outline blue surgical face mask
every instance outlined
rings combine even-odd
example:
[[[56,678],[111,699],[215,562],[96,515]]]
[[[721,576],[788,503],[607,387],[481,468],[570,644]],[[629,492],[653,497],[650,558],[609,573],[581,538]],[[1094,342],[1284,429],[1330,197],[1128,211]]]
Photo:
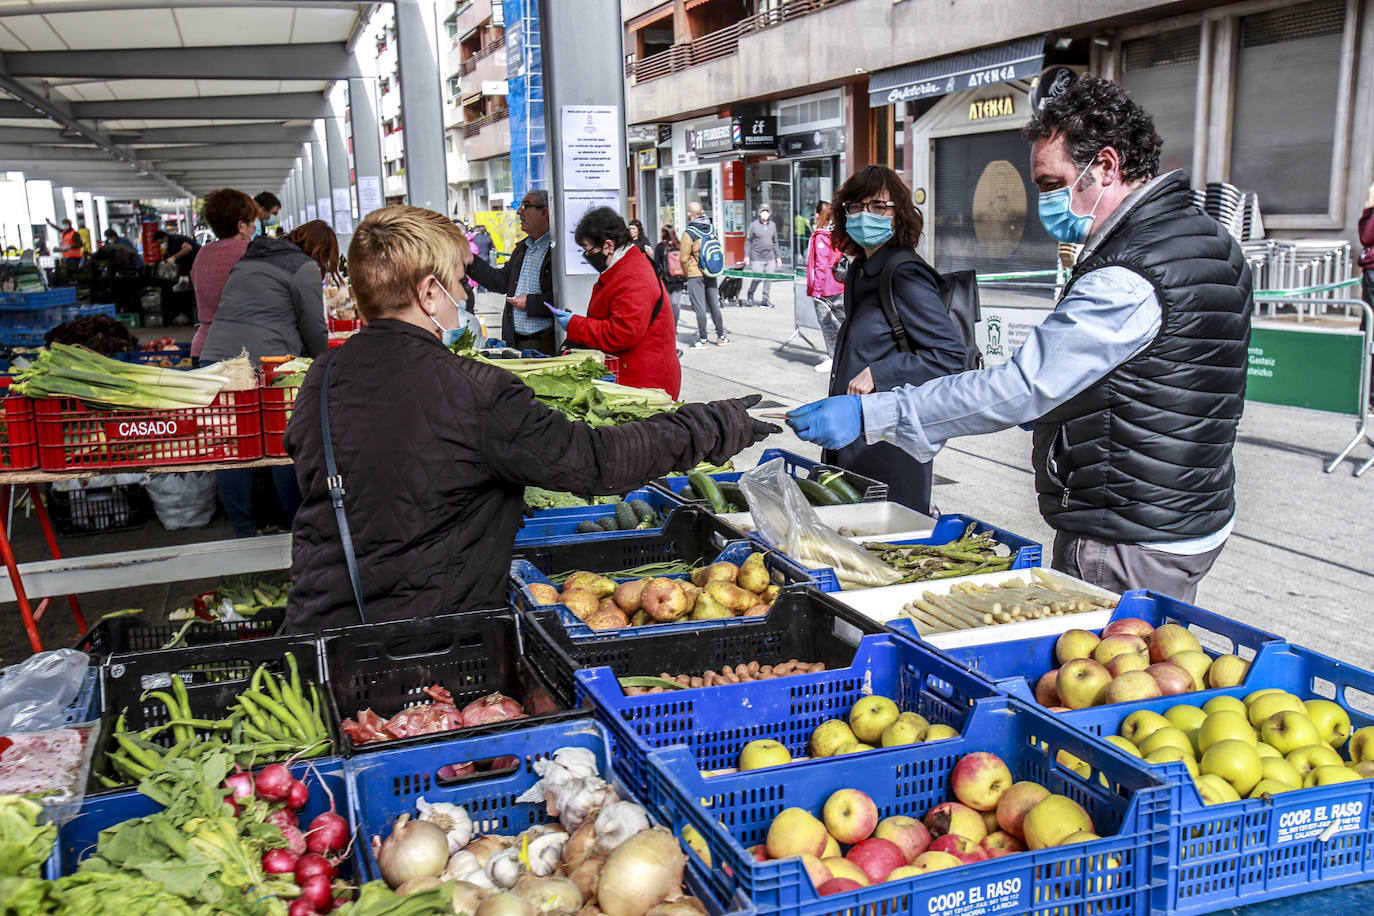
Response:
[[[434,315],[427,313],[430,319],[441,332],[441,341],[446,348],[450,347],[458,341],[466,327],[465,318],[468,314],[465,308],[456,301],[442,284],[438,282],[436,277],[436,282],[455,307],[458,314],[459,327],[452,329],[445,329],[437,320]]]
[[[1083,217],[1073,213],[1071,206],[1072,191],[1092,167],[1093,163],[1089,163],[1079,175],[1072,185],[1041,193],[1039,197],[1038,211],[1042,224],[1049,235],[1057,241],[1072,244],[1081,244],[1086,240],[1095,217],[1095,211],[1105,190],[1103,186],[1089,214]]]
[[[893,236],[893,216],[879,216],[865,211],[846,217],[845,233],[857,244],[865,248],[876,248],[886,243]]]

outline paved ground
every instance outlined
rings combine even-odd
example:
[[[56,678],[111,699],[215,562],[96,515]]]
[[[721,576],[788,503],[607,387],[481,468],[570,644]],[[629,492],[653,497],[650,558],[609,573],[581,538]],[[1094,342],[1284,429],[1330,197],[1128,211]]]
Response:
[[[1354,459],[1328,476],[1321,471],[1324,461],[1342,447],[1354,429],[1353,420],[1252,403],[1243,422],[1238,445],[1239,512],[1234,534],[1199,594],[1198,604],[1365,667],[1374,667],[1374,630],[1366,621],[1374,609],[1374,472],[1358,480],[1351,476]],[[826,380],[811,368],[821,359],[816,351],[794,348],[777,352],[793,327],[790,287],[775,283],[775,310],[725,308],[729,346],[690,350],[696,331],[689,308],[680,322],[685,399],[706,400],[758,392],[777,405],[788,408],[824,396]],[[1013,431],[955,441],[936,459],[935,502],[944,510],[969,514],[1049,545],[1051,534],[1036,512],[1029,466],[1029,433]],[[209,530],[167,533],[155,521],[132,533],[65,540],[63,549],[73,555],[229,536],[221,517]],[[146,607],[153,615],[186,602],[206,585],[192,582],[86,596],[88,618],[123,607]],[[10,664],[29,653],[15,605],[0,607],[0,662]],[[34,521],[15,513],[15,541],[21,560],[38,558],[42,549]],[[62,603],[41,624],[49,646],[69,644],[76,633]],[[816,456],[819,451],[785,432],[745,453],[737,463],[750,467],[764,447],[781,447]],[[501,304],[498,296],[482,296],[482,312],[493,313]],[[1370,452],[1364,446],[1355,452],[1361,462]],[[819,334],[807,332],[817,346]]]

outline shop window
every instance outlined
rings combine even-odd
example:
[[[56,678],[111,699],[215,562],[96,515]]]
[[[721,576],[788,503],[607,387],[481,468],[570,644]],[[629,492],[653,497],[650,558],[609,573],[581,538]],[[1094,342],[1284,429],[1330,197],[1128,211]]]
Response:
[[[1327,214],[1331,209],[1332,168],[1336,142],[1346,10],[1345,0],[1320,0],[1240,18],[1236,66],[1229,180],[1236,186],[1257,192],[1263,214]]]
[[[1195,146],[1195,119],[1199,72],[1201,28],[1195,26],[1123,42],[1119,81],[1140,105],[1152,114],[1158,132],[1164,140],[1160,164],[1160,173],[1181,168],[1192,172]]]

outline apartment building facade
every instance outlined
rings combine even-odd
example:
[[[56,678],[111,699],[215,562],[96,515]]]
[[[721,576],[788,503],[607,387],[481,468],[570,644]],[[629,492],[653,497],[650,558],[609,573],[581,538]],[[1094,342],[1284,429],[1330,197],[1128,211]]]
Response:
[[[446,149],[452,216],[462,218],[484,210],[497,210],[510,206],[514,192],[511,176],[511,133],[509,119],[504,5],[498,0],[464,0],[455,4],[441,31],[441,57],[444,63]]]

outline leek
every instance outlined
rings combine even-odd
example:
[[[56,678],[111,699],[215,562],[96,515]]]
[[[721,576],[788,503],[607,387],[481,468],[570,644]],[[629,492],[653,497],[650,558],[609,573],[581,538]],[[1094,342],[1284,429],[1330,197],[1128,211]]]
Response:
[[[39,353],[37,359],[17,376],[12,390],[36,398],[72,398],[109,408],[138,409],[176,409],[209,406],[221,391],[251,387],[251,374],[247,386],[243,385],[244,367],[234,365],[238,359],[193,370],[175,370],[117,360],[102,356],[82,347],[54,343]]]

